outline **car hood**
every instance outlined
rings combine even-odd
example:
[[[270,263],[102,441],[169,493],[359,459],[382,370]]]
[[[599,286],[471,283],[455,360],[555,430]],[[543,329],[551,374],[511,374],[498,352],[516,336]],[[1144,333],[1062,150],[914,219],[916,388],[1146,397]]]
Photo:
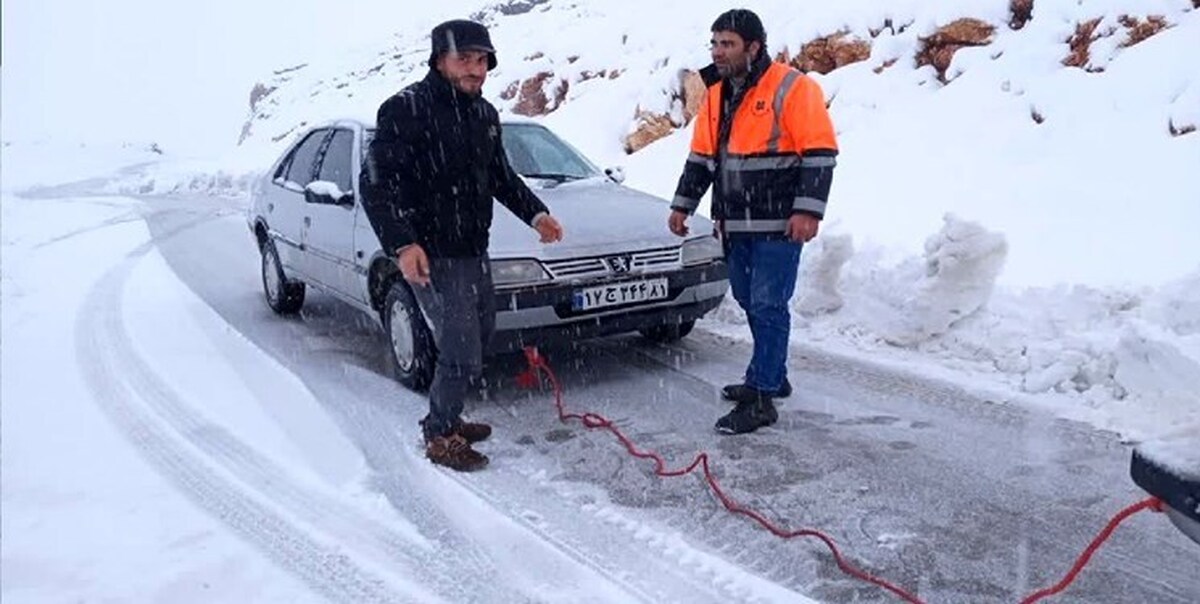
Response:
[[[547,206],[563,227],[564,237],[560,243],[544,244],[539,242],[537,233],[497,202],[490,243],[489,253],[493,259],[509,257],[535,257],[546,260],[598,255],[675,246],[684,240],[668,231],[669,201],[619,185],[605,178],[593,178],[556,185],[536,178],[528,181],[533,191]],[[712,222],[696,215],[688,221],[693,236],[712,232]]]

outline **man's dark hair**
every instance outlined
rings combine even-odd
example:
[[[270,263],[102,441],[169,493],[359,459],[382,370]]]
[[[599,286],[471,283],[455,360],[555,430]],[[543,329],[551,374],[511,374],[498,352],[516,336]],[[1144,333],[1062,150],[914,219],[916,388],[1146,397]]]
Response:
[[[736,33],[744,40],[747,45],[751,42],[756,41],[760,42],[762,48],[761,53],[766,51],[767,36],[761,20],[755,13],[747,9],[732,9],[719,15],[713,23],[711,28],[712,32],[726,31]]]

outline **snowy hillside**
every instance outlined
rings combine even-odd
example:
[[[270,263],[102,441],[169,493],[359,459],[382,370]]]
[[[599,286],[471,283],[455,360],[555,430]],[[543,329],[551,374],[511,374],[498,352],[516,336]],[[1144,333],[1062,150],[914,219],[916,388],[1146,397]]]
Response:
[[[1200,422],[1200,240],[1193,232],[1200,221],[1200,72],[1200,13],[1191,0],[963,0],[820,3],[764,0],[748,4],[764,17],[770,53],[810,72],[826,90],[842,148],[828,215],[818,241],[806,249],[800,293],[794,301],[796,341],[984,388],[996,399],[1043,403],[1064,414],[1137,436],[1178,421]],[[447,7],[397,22],[394,31],[373,43],[348,30],[331,29],[312,52],[268,74],[249,89],[250,110],[233,153],[218,162],[158,164],[113,185],[120,192],[199,190],[238,193],[306,125],[346,115],[372,119],[379,102],[426,71],[429,26],[444,17],[469,15],[491,25],[500,65],[490,76],[484,93],[505,113],[541,119],[602,165],[624,165],[630,185],[668,199],[687,151],[689,108],[698,93],[691,73],[708,62],[709,24],[727,3],[698,0],[631,4],[599,1],[509,0],[453,13]],[[748,338],[741,311],[730,300],[709,322],[709,329]]]

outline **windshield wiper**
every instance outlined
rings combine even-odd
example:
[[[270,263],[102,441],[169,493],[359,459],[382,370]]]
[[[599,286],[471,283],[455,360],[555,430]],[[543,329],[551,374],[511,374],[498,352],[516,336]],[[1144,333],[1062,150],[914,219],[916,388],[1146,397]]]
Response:
[[[552,180],[560,183],[575,180],[580,180],[585,177],[577,175],[558,173],[527,173],[521,175],[527,178],[535,178],[539,179]]]

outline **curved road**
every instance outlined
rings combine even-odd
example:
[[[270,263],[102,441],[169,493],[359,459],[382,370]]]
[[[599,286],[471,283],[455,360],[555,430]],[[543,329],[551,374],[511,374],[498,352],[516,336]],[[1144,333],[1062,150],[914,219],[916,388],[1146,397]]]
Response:
[[[572,409],[599,412],[617,421],[640,445],[660,451],[678,468],[704,449],[728,494],[789,528],[816,527],[834,538],[854,563],[934,602],[1011,602],[1060,578],[1092,537],[1116,511],[1144,496],[1128,479],[1129,450],[1111,434],[977,398],[953,388],[796,348],[789,373],[798,393],[781,404],[781,422],[752,436],[718,437],[711,423],[729,408],[718,396],[719,386],[740,375],[749,347],[700,330],[679,344],[657,347],[632,336],[585,343],[549,353]],[[145,217],[159,249],[180,278],[240,333],[298,375],[369,461],[379,491],[427,536],[455,553],[469,584],[495,584],[496,593],[469,592],[483,600],[523,599],[510,584],[493,578],[525,573],[530,580],[553,582],[549,569],[529,568],[491,549],[467,519],[443,515],[438,493],[450,485],[477,496],[516,528],[611,583],[620,600],[703,602],[754,599],[785,601],[801,593],[828,602],[895,602],[896,598],[843,575],[816,541],[783,542],[742,518],[726,514],[697,478],[655,479],[649,463],[634,461],[606,434],[556,422],[549,393],[520,391],[510,378],[523,367],[519,357],[499,358],[489,367],[487,395],[468,403],[469,415],[494,424],[498,433],[482,447],[494,460],[489,471],[464,477],[434,470],[421,460],[416,425],[425,401],[387,379],[384,341],[368,320],[313,290],[299,318],[273,316],[261,300],[257,253],[237,202],[200,198],[148,198]],[[1200,603],[1200,550],[1159,516],[1143,513],[1123,526],[1070,589],[1052,602]],[[382,534],[375,546],[400,564],[418,563]],[[256,470],[238,450],[209,443],[208,455],[225,456]],[[441,581],[451,569],[434,565],[430,588],[453,599]],[[319,512],[318,503],[281,491]],[[370,532],[351,518],[346,530]],[[374,584],[355,579],[362,590]]]

